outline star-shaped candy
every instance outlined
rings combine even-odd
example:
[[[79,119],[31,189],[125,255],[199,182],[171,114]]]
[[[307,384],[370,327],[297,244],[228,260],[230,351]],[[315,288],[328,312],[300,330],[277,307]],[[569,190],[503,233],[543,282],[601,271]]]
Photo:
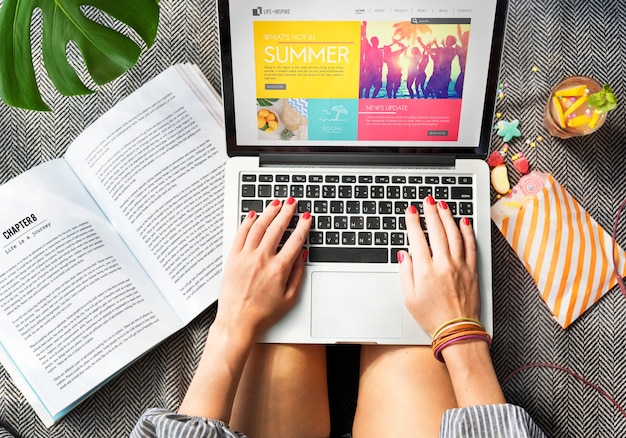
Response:
[[[511,121],[502,121],[498,122],[498,135],[502,137],[505,142],[509,142],[513,137],[520,137],[522,134],[519,128],[519,120],[515,120]]]

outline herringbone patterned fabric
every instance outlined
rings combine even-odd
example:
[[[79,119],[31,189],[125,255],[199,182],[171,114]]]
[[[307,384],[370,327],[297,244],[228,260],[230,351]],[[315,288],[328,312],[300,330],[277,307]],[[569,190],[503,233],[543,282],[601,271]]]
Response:
[[[605,0],[591,3],[575,0],[513,0],[511,6],[501,81],[504,86],[504,97],[497,105],[503,119],[520,119],[524,137],[511,142],[511,152],[522,150],[536,170],[552,173],[601,225],[610,231],[619,201],[626,199],[625,171],[626,157],[624,106],[611,113],[605,126],[592,136],[564,141],[549,137],[541,126],[542,110],[552,86],[568,75],[587,75],[612,85],[617,95],[624,99],[624,55],[622,47],[626,2]],[[626,342],[622,334],[626,311],[626,299],[615,289],[566,330],[561,329],[541,299],[532,279],[497,229],[493,226],[494,257],[495,337],[493,356],[499,376],[503,378],[521,365],[536,362],[552,363],[569,368],[603,388],[622,404],[626,403],[626,383],[624,377],[626,366]],[[626,418],[596,392],[564,373],[544,368],[534,368],[519,374],[504,387],[507,400],[525,407],[550,437],[611,437],[626,436]],[[626,242],[623,225],[616,238],[623,247]],[[502,147],[501,139],[494,135],[492,150]],[[533,148],[526,142],[536,140],[537,135],[545,138]],[[512,183],[518,177],[513,170]]]
[[[523,137],[510,142],[511,152],[524,151],[534,169],[552,173],[601,225],[610,230],[619,201],[626,198],[626,85],[623,78],[626,67],[626,55],[623,49],[626,25],[626,0],[511,0],[510,17],[501,80],[505,87],[497,108],[505,120],[520,119]],[[626,405],[626,339],[623,334],[626,321],[626,299],[615,289],[565,331],[555,322],[521,263],[494,225],[492,229],[494,248],[495,341],[492,356],[501,379],[522,365],[540,361],[565,366],[592,381]],[[57,96],[43,74],[40,78],[46,100],[55,112],[37,113],[11,109],[0,102],[0,184],[42,162],[62,155],[72,140],[111,106],[171,64],[182,62],[196,62],[219,91],[219,66],[215,0],[161,0],[161,22],[156,45],[142,56],[134,69],[93,96],[69,98]],[[21,437],[126,437],[145,407],[177,408],[198,360],[208,325],[213,319],[215,308],[211,308],[186,328],[157,347],[103,387],[51,429],[45,430],[1,367],[0,372],[0,420]],[[526,408],[550,437],[626,437],[626,418],[594,391],[564,373],[539,367],[519,374],[507,383],[504,390],[509,400]],[[623,102],[600,131],[592,136],[564,141],[550,138],[541,126],[542,109],[552,85],[571,74],[585,74],[611,84]],[[344,354],[334,351],[329,361],[337,373],[350,373],[347,379],[331,377],[330,382],[354,382],[355,366],[342,367],[343,358],[357,360],[359,355],[348,349]],[[350,391],[335,402],[342,415],[349,415],[355,404]],[[351,422],[337,419],[337,437]],[[626,224],[616,237],[626,247]],[[494,134],[492,149],[502,148],[502,140]],[[510,165],[512,183],[519,177]],[[526,142],[545,137],[533,147]]]

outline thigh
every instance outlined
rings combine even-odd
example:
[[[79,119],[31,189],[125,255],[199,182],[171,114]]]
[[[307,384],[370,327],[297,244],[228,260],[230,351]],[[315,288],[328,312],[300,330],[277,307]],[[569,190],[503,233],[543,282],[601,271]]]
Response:
[[[236,395],[230,422],[231,428],[255,438],[308,437],[314,438],[328,437],[330,430],[330,421],[327,384],[326,357],[326,347],[322,345],[300,345],[256,344],[248,359]]]
[[[376,436],[403,436],[438,437],[442,416],[445,410],[456,407],[456,401],[450,379],[445,365],[434,359],[430,346],[363,346],[361,353],[361,366],[358,401],[353,430],[353,437],[358,438]]]

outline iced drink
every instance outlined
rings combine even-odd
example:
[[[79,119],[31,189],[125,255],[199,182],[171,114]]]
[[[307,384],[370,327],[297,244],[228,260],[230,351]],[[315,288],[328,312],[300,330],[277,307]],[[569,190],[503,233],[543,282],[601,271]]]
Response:
[[[600,128],[606,118],[606,112],[590,105],[589,101],[591,95],[602,90],[602,86],[599,82],[592,78],[580,76],[573,76],[565,79],[555,86],[552,91],[546,107],[543,122],[550,135],[562,138],[567,138],[589,134]]]

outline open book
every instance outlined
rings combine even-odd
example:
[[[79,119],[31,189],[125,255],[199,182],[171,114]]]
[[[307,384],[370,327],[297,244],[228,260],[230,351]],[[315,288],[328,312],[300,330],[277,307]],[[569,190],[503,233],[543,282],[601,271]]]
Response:
[[[63,159],[53,160],[33,168],[0,187],[0,360],[47,427],[63,416],[116,373],[185,325],[217,299],[222,252],[221,235],[223,192],[223,168],[226,158],[221,99],[195,65],[177,65],[166,70],[114,107],[81,134],[68,149]]]

